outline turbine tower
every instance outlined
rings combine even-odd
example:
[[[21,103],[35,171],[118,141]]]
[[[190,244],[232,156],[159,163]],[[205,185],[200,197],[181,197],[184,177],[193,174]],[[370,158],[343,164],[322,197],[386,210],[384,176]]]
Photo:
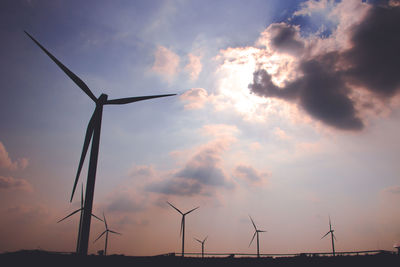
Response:
[[[249,248],[252,243],[256,235],[257,237],[257,255],[258,259],[260,257],[259,248],[259,233],[266,232],[268,231],[262,230],[257,229],[257,228],[253,220],[249,214],[249,216],[251,221],[254,227],[255,231],[250,243],[249,246]]]
[[[77,212],[81,212],[80,215],[79,227],[78,234],[77,244],[76,253],[78,253],[79,245],[79,233],[81,229],[82,225],[83,212],[84,208],[83,193],[83,185],[82,183],[81,200],[81,205],[80,209],[78,209],[74,211],[68,215],[57,222],[58,223],[59,223],[64,220],[77,213]],[[104,221],[95,215],[91,214],[92,216],[101,221]]]
[[[202,251],[202,258],[204,258],[204,244],[208,237],[208,236],[203,239],[205,240],[202,240],[202,241],[196,238],[193,238],[200,243],[201,243]]]
[[[26,34],[60,67],[68,77],[72,79],[77,86],[92,99],[96,106],[93,114],[88,124],[81,156],[72,192],[70,201],[72,201],[83,163],[89,147],[90,141],[92,141],[87,180],[84,210],[81,229],[79,233],[79,245],[78,254],[83,255],[87,255],[90,230],[91,216],[92,211],[97,165],[99,148],[101,125],[103,109],[103,105],[120,105],[150,99],[177,95],[175,94],[155,95],[123,98],[108,100],[108,95],[102,93],[97,99],[87,85],[77,76],[65,66],[55,57],[48,51],[35,39],[31,35],[25,31]]]
[[[98,237],[94,242],[95,242],[99,239],[105,234],[106,234],[105,241],[105,245],[104,254],[106,257],[107,253],[108,236],[108,233],[112,233],[122,235],[122,234],[115,231],[109,229],[108,227],[104,213],[103,211],[103,215],[105,226],[105,230],[102,234],[101,233]]]
[[[190,213],[199,208],[200,207],[197,207],[185,213],[183,213],[177,208],[169,202],[167,201],[168,204],[182,215],[181,226],[180,230],[180,234],[182,237],[182,257],[184,257],[184,248],[185,230],[185,216]]]
[[[333,232],[335,231],[332,228],[330,216],[329,217],[329,224],[330,230],[320,239],[322,239],[328,235],[329,233],[331,234],[332,246],[333,256],[335,256],[335,253],[334,240],[336,240],[336,238]]]

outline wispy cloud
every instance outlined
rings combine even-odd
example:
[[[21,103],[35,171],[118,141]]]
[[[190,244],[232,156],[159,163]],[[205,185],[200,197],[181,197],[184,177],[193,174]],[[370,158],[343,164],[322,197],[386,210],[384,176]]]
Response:
[[[171,50],[163,46],[158,46],[157,50],[156,50],[154,55],[155,59],[154,63],[152,67],[152,70],[163,77],[163,78],[169,82],[172,82],[179,70],[180,58],[180,57]]]
[[[201,57],[195,55],[190,53],[189,55],[188,53],[189,63],[185,66],[184,70],[189,73],[191,80],[193,81],[197,80],[198,77],[202,70],[202,68]]]
[[[400,195],[400,186],[392,186],[387,188],[386,188],[382,191],[384,192],[393,194]]]

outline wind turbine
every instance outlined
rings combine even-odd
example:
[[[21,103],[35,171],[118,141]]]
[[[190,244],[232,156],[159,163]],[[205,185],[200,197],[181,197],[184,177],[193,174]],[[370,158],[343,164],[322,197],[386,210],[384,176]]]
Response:
[[[103,108],[104,105],[120,105],[150,99],[177,95],[175,94],[155,95],[123,98],[108,100],[108,95],[102,93],[97,99],[87,85],[77,76],[65,66],[55,57],[48,51],[35,39],[31,35],[25,31],[26,34],[60,67],[69,78],[71,78],[78,87],[91,98],[96,105],[96,107],[87,127],[84,143],[76,177],[74,183],[70,201],[72,201],[83,163],[88,150],[90,141],[92,141],[87,180],[85,200],[85,207],[82,220],[82,226],[79,235],[79,245],[78,254],[83,255],[87,255],[90,230],[91,217],[93,202],[97,165],[100,137]]]
[[[249,246],[249,248],[252,243],[256,235],[257,237],[257,255],[258,259],[260,257],[259,248],[259,233],[266,232],[268,231],[266,231],[257,229],[257,228],[253,220],[249,214],[249,216],[251,221],[255,229],[255,231],[250,243]]]
[[[185,213],[183,213],[177,208],[169,202],[167,201],[168,204],[173,208],[179,212],[182,216],[180,232],[180,234],[182,237],[182,257],[184,257],[184,248],[185,230],[185,216],[190,213],[199,208],[200,207],[197,207]]]
[[[101,234],[98,237],[94,242],[95,242],[99,239],[105,234],[106,234],[105,240],[105,244],[104,255],[108,254],[107,253],[108,236],[109,231],[111,233],[122,235],[122,234],[115,231],[109,229],[108,227],[104,213],[103,211],[103,216],[106,230]]]
[[[83,193],[83,185],[82,183],[81,200],[81,205],[80,209],[78,209],[74,211],[67,216],[58,221],[57,223],[59,223],[64,220],[77,213],[77,212],[81,212],[80,214],[80,218],[78,234],[77,245],[76,251],[78,254],[79,244],[79,233],[81,229],[82,225],[82,221],[84,208]],[[101,221],[104,221],[95,215],[91,214],[92,216]]]
[[[201,243],[202,251],[202,258],[204,258],[204,244],[208,237],[209,236],[205,237],[203,241],[200,240],[196,238],[193,238],[200,243]]]
[[[322,239],[328,235],[329,233],[331,234],[332,246],[333,256],[335,256],[335,253],[334,240],[336,240],[336,236],[335,238],[333,231],[334,233],[334,230],[332,228],[330,216],[329,217],[329,224],[330,230],[320,239]]]

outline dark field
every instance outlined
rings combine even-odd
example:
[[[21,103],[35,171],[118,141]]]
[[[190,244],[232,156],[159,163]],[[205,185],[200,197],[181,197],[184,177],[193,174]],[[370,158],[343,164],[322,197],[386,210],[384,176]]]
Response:
[[[20,252],[5,253],[0,255],[0,266],[56,266],[68,266],[72,267],[79,266],[113,266],[117,267],[121,266],[156,266],[160,267],[167,266],[177,266],[175,267],[185,266],[191,267],[202,266],[279,266],[283,267],[288,266],[307,266],[311,267],[316,266],[394,266],[400,266],[400,256],[394,254],[384,253],[374,255],[354,256],[338,256],[334,257],[328,256],[317,256],[311,257],[305,256],[272,258],[268,257],[262,258],[215,258],[211,257],[202,259],[198,258],[187,257],[183,259],[181,257],[171,256],[136,257],[119,255],[103,256],[92,255],[84,257],[69,254],[53,253],[42,251],[18,251]]]

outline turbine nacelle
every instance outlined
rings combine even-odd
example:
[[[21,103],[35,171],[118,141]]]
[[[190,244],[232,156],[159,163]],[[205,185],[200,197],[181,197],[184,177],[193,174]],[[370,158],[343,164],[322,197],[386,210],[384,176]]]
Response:
[[[96,102],[96,105],[102,105],[106,104],[106,103],[108,99],[108,95],[103,93],[99,96],[99,97]]]

